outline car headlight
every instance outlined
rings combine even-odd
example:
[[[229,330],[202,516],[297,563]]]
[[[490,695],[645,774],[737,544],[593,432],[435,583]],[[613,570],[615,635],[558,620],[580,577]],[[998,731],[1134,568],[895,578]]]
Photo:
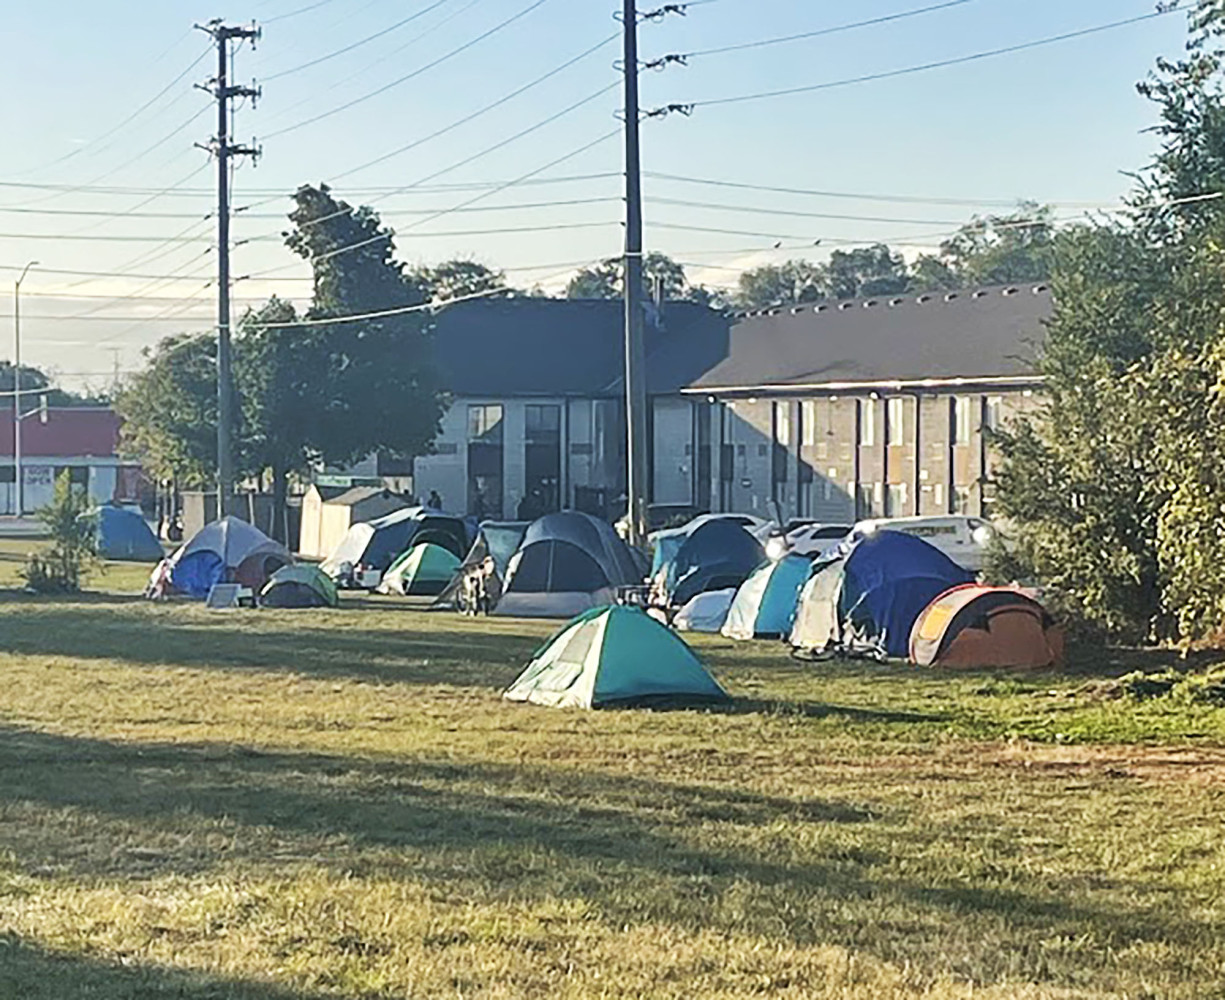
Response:
[[[988,525],[980,525],[973,530],[971,537],[975,544],[981,547],[985,547],[989,545],[995,535],[993,531]]]
[[[786,554],[788,550],[788,546],[784,537],[780,536],[774,536],[768,539],[765,547],[765,551],[768,558],[773,561],[777,561],[783,558]]]

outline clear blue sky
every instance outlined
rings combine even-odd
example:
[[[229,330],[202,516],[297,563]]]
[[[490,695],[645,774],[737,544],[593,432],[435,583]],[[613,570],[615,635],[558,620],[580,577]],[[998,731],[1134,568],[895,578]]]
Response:
[[[293,127],[424,67],[526,8],[532,0],[330,0],[279,0],[253,0],[216,9],[177,0],[63,0],[52,7],[25,4],[6,11],[6,58],[0,66],[8,137],[0,152],[0,182],[148,188],[144,194],[0,187],[0,244],[0,266],[41,260],[23,287],[23,339],[27,359],[62,372],[64,383],[101,382],[117,356],[124,369],[138,365],[140,349],[171,330],[209,328],[212,290],[201,289],[215,263],[206,249],[213,170],[193,143],[206,140],[216,124],[207,95],[190,87],[215,69],[211,55],[129,124],[119,125],[204,53],[210,42],[191,23],[217,16],[264,23],[264,39],[236,55],[238,81],[263,80],[263,101],[237,113],[236,138],[263,143],[263,160],[238,172],[235,204],[254,206],[235,221],[234,273],[304,278],[307,271],[276,239],[286,193],[302,182],[333,181],[338,195],[374,205],[399,232],[399,256],[412,263],[465,255],[505,269],[515,283],[557,285],[569,264],[617,254],[621,239],[618,177],[517,185],[423,224],[431,212],[458,208],[484,191],[436,188],[518,179],[617,128],[615,87],[548,125],[462,167],[454,165],[615,83],[615,41],[489,114],[367,169],[354,168],[443,128],[578,55],[617,31],[611,0],[551,0],[462,53],[348,110]],[[971,214],[1023,198],[1060,204],[1060,216],[1073,217],[1081,204],[1114,203],[1129,187],[1124,175],[1151,156],[1153,110],[1134,90],[1159,54],[1177,55],[1185,34],[1185,16],[1178,13],[1088,37],[928,72],[760,101],[699,107],[691,115],[649,120],[643,125],[643,167],[648,172],[849,194],[979,202],[936,204],[756,192],[647,177],[646,235],[649,246],[673,254],[707,284],[733,284],[736,268],[789,256],[772,244],[795,246],[884,239],[916,248],[933,244]],[[975,53],[1149,13],[1153,0],[969,0],[947,9],[807,40],[709,56],[642,77],[645,108],[819,84]],[[640,30],[643,59],[813,31],[937,4],[941,0],[709,0]],[[538,175],[540,180],[617,172],[623,161],[614,137]],[[126,277],[87,279],[47,273],[49,268],[196,276],[196,281],[162,282]],[[308,296],[309,281],[238,283],[239,301],[272,293]],[[35,234],[200,239],[200,244],[32,238]],[[297,68],[420,13],[420,17],[372,41],[310,67]],[[183,214],[184,218],[107,217],[125,211]],[[416,185],[435,174],[428,186],[393,196],[386,189]],[[820,214],[879,217],[890,221],[818,218]],[[505,209],[561,200],[580,204]],[[47,317],[86,314],[71,322]]]

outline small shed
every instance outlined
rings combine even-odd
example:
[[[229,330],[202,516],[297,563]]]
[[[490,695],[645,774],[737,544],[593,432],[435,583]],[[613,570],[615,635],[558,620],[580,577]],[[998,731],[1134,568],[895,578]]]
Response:
[[[303,498],[301,525],[298,553],[303,556],[322,559],[327,557],[339,544],[353,525],[377,519],[410,506],[407,498],[384,488],[369,486],[359,486],[347,488],[313,485]]]

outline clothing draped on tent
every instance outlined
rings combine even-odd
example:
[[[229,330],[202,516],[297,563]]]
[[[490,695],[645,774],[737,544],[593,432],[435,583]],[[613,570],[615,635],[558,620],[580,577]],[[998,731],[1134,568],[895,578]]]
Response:
[[[727,702],[728,695],[711,676],[693,651],[673,632],[633,606],[614,606],[594,609],[574,619],[537,652],[530,664],[503,696],[509,700],[558,707],[594,708],[660,701]]]

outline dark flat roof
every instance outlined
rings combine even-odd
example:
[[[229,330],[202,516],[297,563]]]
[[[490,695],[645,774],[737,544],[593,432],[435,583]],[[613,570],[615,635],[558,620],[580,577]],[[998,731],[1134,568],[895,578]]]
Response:
[[[691,384],[693,389],[841,384],[863,382],[1024,378],[1035,375],[1035,362],[1044,337],[1044,322],[1052,313],[1051,292],[1045,285],[995,287],[951,293],[913,294],[822,303],[743,316],[732,325],[728,354]]]

